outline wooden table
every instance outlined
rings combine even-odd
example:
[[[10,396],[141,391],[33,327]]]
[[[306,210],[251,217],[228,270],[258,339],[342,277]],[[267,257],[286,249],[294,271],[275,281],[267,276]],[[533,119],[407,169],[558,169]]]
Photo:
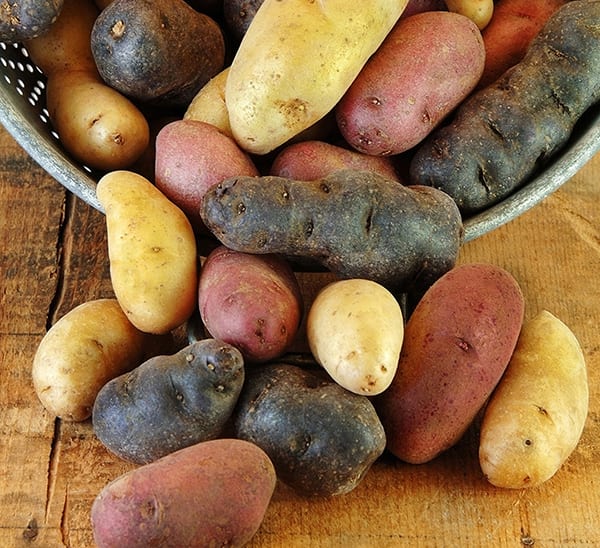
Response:
[[[587,358],[591,393],[590,414],[579,446],[556,476],[538,489],[524,490],[501,490],[486,483],[477,464],[477,428],[472,428],[457,446],[427,465],[408,465],[387,457],[378,461],[357,490],[337,498],[306,500],[279,484],[262,526],[251,544],[255,547],[536,546],[600,546],[600,282],[600,154],[556,193],[518,219],[464,246],[460,262],[485,261],[504,267],[518,279],[526,298],[528,318],[544,307],[562,319],[578,336]],[[103,216],[67,192],[32,161],[4,130],[0,130],[0,547],[5,548],[31,546],[93,548],[89,517],[90,504],[105,483],[133,467],[110,455],[94,436],[90,422],[70,423],[54,419],[42,408],[33,391],[30,373],[35,348],[50,325],[80,302],[111,295]],[[304,276],[302,282],[309,293],[323,278]]]

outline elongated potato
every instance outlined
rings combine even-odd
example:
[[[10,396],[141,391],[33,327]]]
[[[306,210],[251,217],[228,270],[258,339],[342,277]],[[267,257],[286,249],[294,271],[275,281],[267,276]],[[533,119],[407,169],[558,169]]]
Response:
[[[505,373],[486,409],[481,428],[479,452],[480,465],[485,476],[494,485],[507,488],[520,488],[536,486],[551,478],[567,459],[579,442],[588,412],[589,392],[585,359],[581,348],[574,334],[564,323],[547,311],[543,311],[523,326],[517,346]]]
[[[497,266],[483,263],[469,263],[452,269],[431,286],[419,302],[405,326],[404,340],[396,375],[388,389],[376,398],[375,403],[385,431],[390,452],[407,463],[423,463],[431,460],[457,442],[483,406],[502,376],[515,347],[523,319],[524,299],[517,281],[505,270]]]
[[[391,29],[406,6],[408,0],[375,0],[368,3],[342,0],[311,1],[303,0],[265,0],[255,15],[232,62],[226,84],[225,96],[233,134],[241,147],[256,154],[264,154],[273,150],[319,120],[333,108]]]
[[[350,279],[333,282],[319,292],[310,308],[307,319],[307,337],[310,348],[315,358],[338,384],[354,393],[371,396],[381,393],[389,386],[396,372],[404,333],[403,316],[399,303],[387,289],[373,281],[362,279]]]
[[[143,361],[146,336],[131,324],[115,299],[101,299],[81,304],[60,318],[48,331],[38,346],[32,366],[32,377],[35,391],[42,404],[51,414],[65,420],[82,421],[90,417],[95,399],[102,386],[110,380],[136,367]]]
[[[276,253],[316,261],[340,277],[372,279],[390,289],[420,292],[454,266],[460,246],[463,230],[461,218],[455,203],[445,194],[430,187],[406,186],[370,171],[341,170],[315,181],[297,181],[275,176],[230,178],[211,188],[204,196],[201,206],[201,216],[206,225],[225,246],[248,253]]]
[[[196,304],[197,276],[197,260],[195,235],[189,221],[183,212],[165,197],[155,186],[142,176],[128,171],[115,171],[102,176],[97,186],[97,196],[106,213],[111,281],[116,297],[130,320],[140,330],[153,333],[165,333],[180,325],[192,314]]]
[[[234,439],[218,439],[193,445],[126,473],[105,486],[92,503],[91,518],[94,540],[98,548],[176,548],[241,547],[248,543],[260,527],[276,484],[275,470],[271,461],[264,451],[250,442]]]

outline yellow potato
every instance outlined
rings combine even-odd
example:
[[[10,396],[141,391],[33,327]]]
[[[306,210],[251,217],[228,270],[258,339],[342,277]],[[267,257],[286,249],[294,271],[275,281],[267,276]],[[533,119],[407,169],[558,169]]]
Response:
[[[102,82],[94,72],[73,70],[54,73],[47,83],[47,105],[50,116],[63,144],[75,158],[90,167],[105,171],[126,168],[139,159],[149,145],[150,133],[146,118],[129,99]]]
[[[342,0],[265,0],[255,15],[237,51],[230,68],[226,84],[225,95],[232,131],[240,146],[250,152],[258,154],[268,153],[318,121],[333,108],[358,74],[368,59],[380,45],[406,7],[407,0],[375,0],[367,3]]]
[[[389,386],[396,372],[404,333],[403,316],[398,302],[388,290],[378,283],[365,279],[350,279],[333,282],[319,292],[310,308],[307,318],[307,340],[315,358],[338,384],[354,393],[371,396],[381,393]]]
[[[536,486],[551,478],[558,470],[576,447],[582,433],[588,410],[589,392],[585,359],[577,339],[567,326],[547,311],[543,311],[524,325],[516,349],[505,373],[489,403],[482,422],[479,452],[481,469],[490,483],[499,487],[520,488]]]
[[[109,258],[111,279],[116,297],[130,321],[140,330],[151,333],[165,333],[185,322],[192,313],[196,305],[198,275],[196,241],[190,222],[180,209],[167,199],[155,186],[142,176],[128,171],[114,171],[103,176],[97,184],[97,196],[106,213]]]
[[[217,127],[221,132],[229,137],[233,138],[229,120],[229,116],[225,102],[225,86],[229,70],[228,66],[200,89],[189,105],[184,114],[184,119],[190,119],[209,123]]]
[[[473,21],[478,27],[481,30],[487,26],[493,16],[494,8],[494,0],[446,0],[446,4],[449,11],[457,13],[467,17]]]
[[[79,305],[61,318],[51,327],[41,341],[34,358],[32,369],[32,378],[35,391],[42,404],[51,414],[65,420],[82,421],[89,417],[97,394],[104,384],[113,378],[138,366],[144,360],[144,343],[147,337],[130,323],[115,299],[100,299]]]

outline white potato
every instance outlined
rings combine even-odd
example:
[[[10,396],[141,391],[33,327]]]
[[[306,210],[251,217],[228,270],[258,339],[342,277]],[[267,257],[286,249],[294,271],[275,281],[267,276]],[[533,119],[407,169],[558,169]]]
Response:
[[[585,359],[578,341],[570,329],[549,312],[543,311],[534,318],[524,324],[513,356],[486,409],[481,428],[479,454],[481,469],[490,483],[499,487],[520,488],[536,486],[551,478],[559,469],[575,448],[581,436],[588,411],[589,392]]]
[[[307,340],[314,357],[337,383],[354,393],[371,396],[381,393],[389,386],[396,372],[404,334],[403,316],[399,303],[388,290],[376,282],[364,279],[349,279],[334,282],[323,288],[317,295],[309,310],[307,318]]]

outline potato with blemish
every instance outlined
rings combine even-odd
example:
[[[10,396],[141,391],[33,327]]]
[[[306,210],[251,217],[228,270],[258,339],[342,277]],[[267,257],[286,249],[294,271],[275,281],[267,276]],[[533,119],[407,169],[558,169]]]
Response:
[[[499,487],[518,489],[537,486],[553,477],[575,449],[583,432],[589,404],[589,391],[585,358],[575,334],[562,322],[549,312],[543,311],[523,325],[517,346],[505,373],[486,409],[481,426],[479,453],[481,469],[489,482]]]
[[[308,312],[307,323],[307,338],[312,354],[337,383],[354,393],[371,396],[381,393],[389,386],[396,372],[404,333],[403,315],[398,301],[387,289],[373,281],[362,279],[351,279],[332,282],[318,293]]]

